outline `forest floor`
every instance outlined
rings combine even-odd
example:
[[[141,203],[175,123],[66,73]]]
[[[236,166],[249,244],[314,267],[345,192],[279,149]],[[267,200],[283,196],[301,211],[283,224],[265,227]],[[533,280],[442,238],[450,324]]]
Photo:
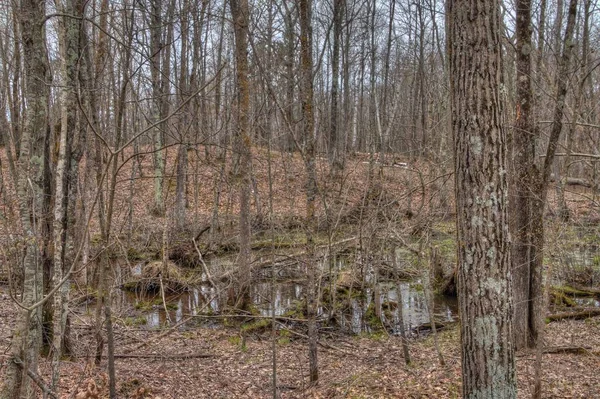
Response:
[[[241,337],[239,328],[201,325],[193,317],[188,323],[175,329],[148,330],[125,325],[117,320],[115,324],[117,389],[121,398],[272,398],[272,343],[270,331]],[[279,330],[276,342],[278,387],[282,398],[461,398],[461,383],[459,333],[457,326],[439,333],[440,349],[447,365],[440,366],[432,336],[410,341],[411,365],[405,365],[400,337],[384,335],[347,335],[322,332],[319,349],[320,380],[317,386],[308,386],[307,342],[302,336],[302,328],[292,332]],[[547,324],[545,334],[547,348],[570,347],[585,347],[580,353],[547,353],[543,355],[542,374],[544,398],[597,398],[600,380],[600,317],[583,321],[569,320]],[[61,371],[61,398],[108,398],[106,366],[105,359],[98,368],[93,365],[93,334],[89,314],[75,312],[72,320],[76,359],[63,361]],[[2,359],[7,359],[9,340],[16,314],[15,306],[7,293],[8,286],[0,286],[0,347]],[[535,351],[522,351],[517,354],[517,372],[519,384],[519,398],[530,397],[534,382]],[[42,358],[39,372],[48,382],[50,361]]]
[[[233,323],[208,323],[196,316],[172,331],[167,326],[154,329],[129,323],[117,314],[115,321],[117,388],[120,398],[272,398],[272,342],[269,330],[243,335]],[[327,328],[321,330],[319,352],[320,381],[312,388],[308,383],[308,352],[304,327],[298,322],[293,330],[279,329],[276,341],[278,387],[282,398],[461,398],[460,346],[458,325],[440,332],[439,342],[446,365],[440,366],[432,336],[410,341],[411,365],[405,365],[400,337],[384,334],[351,335]],[[385,237],[391,234],[417,235],[424,225],[439,222],[448,229],[441,235],[448,243],[446,252],[453,253],[451,165],[403,165],[402,160],[391,159],[376,170],[373,185],[380,189],[368,192],[368,155],[360,154],[348,160],[345,176],[338,185],[329,181],[325,159],[318,162],[321,190],[318,207],[320,239],[342,240],[350,236]],[[175,185],[175,150],[167,155],[167,218],[153,217],[149,211],[153,197],[151,157],[139,158],[141,175],[130,168],[122,168],[118,179],[114,228],[123,257],[148,254],[156,261],[162,245],[162,231],[168,227],[171,247],[181,242],[187,242],[211,222],[215,194],[220,193],[220,241],[236,242],[238,189],[231,163],[205,159],[189,163],[188,228],[176,233],[171,222]],[[543,398],[600,398],[600,317],[583,321],[567,320],[548,324],[545,333],[547,348],[582,347],[578,353],[547,353],[542,357]],[[294,237],[295,228],[301,231],[305,202],[303,165],[299,156],[282,153],[268,154],[257,148],[253,168],[255,183],[252,200],[254,244],[268,240],[269,202],[273,201],[273,221],[278,235]],[[72,308],[72,332],[75,358],[61,362],[61,398],[108,398],[106,359],[96,368],[94,361],[93,305],[88,309]],[[18,309],[10,296],[6,285],[0,285],[0,382],[2,377]],[[550,256],[569,251],[589,236],[581,237],[555,222],[547,232]],[[533,390],[536,354],[530,350],[517,353],[519,398],[529,397]],[[585,225],[597,223],[598,214],[582,190],[573,190],[567,194],[575,219]],[[0,205],[9,222],[0,225],[0,243],[10,248],[17,214],[9,186]],[[39,366],[41,376],[49,382],[50,361],[43,358]],[[98,236],[97,220],[91,222],[90,240],[93,245]],[[268,165],[273,162],[273,193],[269,195]],[[280,249],[288,255],[291,246],[302,244],[302,236]],[[326,203],[334,217],[333,224],[324,213]],[[550,208],[557,207],[551,192]],[[563,239],[567,231],[573,235],[572,239]],[[598,238],[594,230],[592,238],[595,244]],[[335,237],[326,237],[331,229]]]

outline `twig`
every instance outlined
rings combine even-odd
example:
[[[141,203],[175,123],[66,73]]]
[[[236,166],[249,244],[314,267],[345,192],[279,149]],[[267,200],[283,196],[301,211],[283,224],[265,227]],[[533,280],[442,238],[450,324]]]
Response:
[[[162,301],[164,309],[168,322],[171,323],[170,315],[169,314],[166,303],[164,286],[163,284],[162,273],[159,273],[160,290],[161,292]]]
[[[197,252],[204,271],[206,275],[206,279],[213,287],[217,287],[213,280],[208,268],[205,262],[204,262],[202,254],[197,244],[196,239],[197,238],[193,238],[192,241],[195,248]]]

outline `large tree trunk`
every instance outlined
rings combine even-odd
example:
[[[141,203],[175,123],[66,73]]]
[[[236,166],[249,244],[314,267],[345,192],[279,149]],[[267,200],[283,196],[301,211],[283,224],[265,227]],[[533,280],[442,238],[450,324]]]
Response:
[[[455,150],[455,172],[457,223],[459,303],[461,327],[463,382],[463,397],[473,399],[516,398],[516,384],[512,321],[512,298],[510,272],[510,249],[507,206],[508,189],[507,185],[506,136],[502,119],[502,60],[500,7],[498,0],[485,0],[474,3],[466,0],[449,0],[447,4],[448,44],[450,66],[452,122]]]

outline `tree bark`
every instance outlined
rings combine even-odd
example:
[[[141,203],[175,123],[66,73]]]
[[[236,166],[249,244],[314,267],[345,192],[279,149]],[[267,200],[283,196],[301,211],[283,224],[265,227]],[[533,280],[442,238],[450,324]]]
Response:
[[[316,229],[315,206],[318,187],[317,182],[315,160],[314,115],[313,102],[313,70],[312,47],[312,27],[311,23],[312,5],[311,0],[299,0],[298,5],[300,17],[300,70],[304,143],[304,161],[307,174],[306,191],[306,218],[305,222],[307,254],[307,287],[306,291],[309,345],[309,372],[311,384],[316,384],[319,378],[317,346],[318,342],[318,332],[316,322],[317,303],[316,292],[316,267],[314,233]]]
[[[80,45],[81,20],[67,17],[61,21],[61,37],[60,46],[63,63],[62,67],[63,83],[61,98],[61,129],[59,137],[59,149],[55,183],[54,226],[54,271],[52,280],[55,285],[62,280],[65,267],[65,259],[67,232],[67,210],[69,194],[68,180],[70,165],[70,145],[72,141],[71,137],[76,132],[76,114],[77,110],[76,91],[79,80],[77,63],[80,57],[79,43]],[[52,355],[52,389],[57,393],[60,374],[60,360],[63,355],[63,338],[67,327],[68,307],[68,297],[71,283],[67,281],[60,288],[54,296],[53,304],[54,308]],[[83,15],[83,5],[81,1],[75,0],[69,0],[62,5],[64,13],[68,15]]]
[[[516,6],[516,55],[517,107],[515,112],[516,118],[513,136],[513,174],[514,200],[513,229],[512,264],[514,307],[514,319],[515,345],[517,349],[527,347],[531,328],[530,321],[530,290],[531,269],[535,255],[536,248],[532,245],[529,225],[531,218],[535,194],[531,188],[535,186],[539,172],[536,167],[535,158],[536,131],[534,125],[532,83],[531,0],[518,0]]]
[[[329,158],[332,171],[336,173],[343,169],[343,153],[340,149],[339,126],[339,108],[338,104],[339,96],[340,56],[340,47],[342,23],[342,14],[345,2],[342,0],[333,0],[333,27],[332,72],[331,97],[331,112],[329,142]]]
[[[249,13],[248,0],[230,0],[231,11],[234,25],[237,93],[237,124],[234,142],[236,151],[240,158],[240,163],[238,169],[238,179],[240,183],[240,211],[239,218],[240,240],[239,269],[237,279],[236,307],[247,310],[250,306],[251,254],[250,192],[251,188],[251,149],[252,143],[249,120],[250,104],[250,97],[248,69],[248,29]]]
[[[473,399],[516,398],[515,364],[512,325],[512,299],[510,269],[510,248],[507,206],[508,188],[507,184],[506,133],[503,126],[502,59],[500,6],[498,0],[485,0],[474,3],[466,0],[449,0],[447,4],[448,45],[451,85],[450,89],[452,129],[454,138],[458,257],[459,304],[461,322],[463,397]]]
[[[28,55],[24,59],[24,67],[25,85],[24,94],[27,105],[24,116],[24,125],[21,135],[16,190],[25,250],[23,265],[24,273],[22,304],[27,307],[41,300],[43,283],[41,263],[36,260],[40,254],[38,247],[38,237],[32,223],[39,211],[37,198],[39,189],[36,184],[42,173],[43,162],[36,150],[36,142],[45,136],[48,122],[48,88],[46,84],[48,68],[43,20],[46,6],[45,1],[22,0],[19,15],[23,52]],[[33,388],[28,379],[27,372],[29,368],[36,369],[41,341],[41,306],[30,311],[21,308],[17,325],[12,339],[9,359],[0,398],[5,399],[23,396],[30,396]]]

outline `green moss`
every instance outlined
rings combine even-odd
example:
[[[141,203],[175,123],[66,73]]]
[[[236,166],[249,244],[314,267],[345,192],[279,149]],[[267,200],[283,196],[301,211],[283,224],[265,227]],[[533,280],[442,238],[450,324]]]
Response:
[[[232,345],[240,348],[240,350],[245,351],[243,352],[247,351],[246,340],[244,335],[236,335],[228,337],[228,340]]]
[[[241,344],[242,340],[240,336],[236,335],[228,337],[228,342],[231,344],[235,346],[239,346]]]
[[[156,298],[152,300],[141,300],[137,302],[134,306],[135,310],[146,311],[151,310],[156,307],[164,307],[163,302],[161,298]],[[179,306],[175,303],[171,302],[167,302],[165,307],[169,310],[177,310]]]
[[[139,300],[134,306],[134,307],[136,310],[147,311],[151,310],[153,306],[152,301],[147,301]]]
[[[384,330],[376,330],[369,332],[363,332],[359,334],[359,337],[366,338],[376,341],[384,341],[388,336]]]
[[[375,309],[375,305],[373,301],[367,308],[365,312],[364,317],[366,324],[370,327],[373,332],[377,332],[382,331],[384,327],[381,320],[377,315]]]
[[[595,294],[592,292],[582,290],[571,287],[567,285],[563,286],[556,286],[552,287],[552,291],[555,292],[559,292],[565,295],[567,295],[573,297],[593,297]]]
[[[266,330],[271,328],[271,319],[264,318],[262,319],[258,319],[255,321],[249,323],[245,323],[241,325],[241,331],[244,335],[244,333],[262,332]]]
[[[293,301],[291,306],[284,312],[283,317],[292,318],[302,319],[305,318],[306,314],[305,309],[305,303],[304,301],[296,300],[297,301]]]
[[[138,288],[138,282],[136,281],[131,281],[123,284],[121,287],[123,290],[132,292],[137,290]]]
[[[424,291],[424,287],[423,284],[419,283],[413,283],[412,285],[411,283],[411,288],[418,292],[422,292]]]
[[[156,259],[156,254],[152,252],[142,252],[138,250],[138,249],[134,247],[131,247],[127,249],[127,256],[128,260],[132,261],[151,260]]]
[[[434,224],[434,229],[442,233],[447,234],[451,234],[449,235],[455,234],[456,230],[456,225],[454,221],[441,221]]]
[[[141,316],[136,316],[138,317],[128,317],[124,319],[124,324],[127,326],[138,326],[147,324],[147,320],[145,317]]]
[[[102,238],[100,234],[91,234],[90,239],[90,243],[93,244],[98,244],[101,242]]]

